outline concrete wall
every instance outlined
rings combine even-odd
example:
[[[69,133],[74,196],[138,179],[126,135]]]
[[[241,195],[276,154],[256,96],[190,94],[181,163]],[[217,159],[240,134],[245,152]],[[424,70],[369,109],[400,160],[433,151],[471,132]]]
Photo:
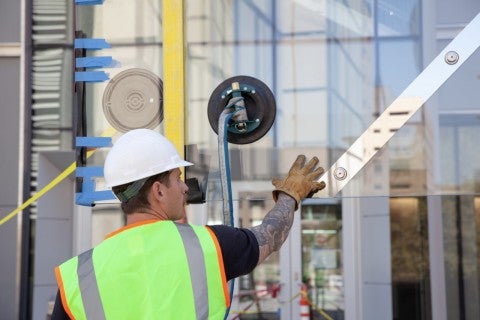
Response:
[[[21,1],[15,0],[2,0],[0,4],[0,115],[0,182],[0,220],[17,207],[19,188],[19,173],[21,169],[21,158],[19,154],[20,94],[20,72],[21,54],[20,41]],[[19,278],[19,266],[18,261],[20,249],[19,232],[19,222],[16,216],[0,226],[0,319],[17,319],[19,288],[18,284]]]
[[[71,175],[38,200],[37,207],[37,215],[35,231],[35,246],[33,292],[33,319],[43,320],[46,316],[49,304],[54,301],[57,291],[57,286],[54,274],[54,268],[58,265],[72,256],[73,240],[73,219],[74,185],[73,175]],[[55,178],[74,161],[74,151],[52,151],[39,154],[39,170],[38,181],[39,185],[46,185]]]

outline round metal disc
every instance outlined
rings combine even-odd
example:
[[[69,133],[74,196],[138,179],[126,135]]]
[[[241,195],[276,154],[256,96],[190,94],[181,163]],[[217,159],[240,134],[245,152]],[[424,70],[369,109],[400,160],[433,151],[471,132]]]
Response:
[[[264,136],[269,130],[273,124],[276,112],[276,104],[274,95],[268,87],[261,81],[255,78],[247,76],[234,76],[224,81],[215,89],[210,97],[208,105],[208,119],[213,130],[218,134],[218,121],[221,114],[233,95],[224,93],[231,88],[233,82],[238,82],[241,90],[246,85],[254,88],[255,92],[242,92],[242,95],[247,113],[248,121],[260,120],[260,125],[251,132],[241,133],[235,133],[228,131],[227,136],[227,141],[236,144],[247,144],[258,140]]]
[[[160,78],[155,74],[147,70],[138,68],[133,68],[121,72],[113,77],[108,84],[104,92],[102,103],[104,114],[110,125],[122,133],[133,129],[142,128],[154,128],[160,124],[163,119],[163,84]]]

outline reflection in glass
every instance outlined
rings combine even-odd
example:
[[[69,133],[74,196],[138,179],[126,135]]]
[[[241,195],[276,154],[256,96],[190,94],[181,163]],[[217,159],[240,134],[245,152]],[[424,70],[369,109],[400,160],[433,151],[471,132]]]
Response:
[[[460,191],[470,193],[474,192],[478,193],[480,189],[480,147],[478,143],[478,137],[480,137],[480,117],[478,113],[470,112],[462,114],[442,114],[440,117],[440,138],[442,142],[440,148],[441,182],[442,190],[446,193],[452,193]]]
[[[427,227],[427,215],[425,198],[390,198],[390,205],[391,254],[392,276],[392,286],[393,318],[400,320],[426,320],[431,318],[429,275],[428,236]]]
[[[232,315],[236,314],[241,319],[247,319],[251,316],[256,319],[279,319],[278,311],[280,307],[280,302],[277,298],[281,289],[280,282],[279,251],[273,253],[261,264],[254,269],[250,274],[240,277],[237,282],[238,290],[238,295],[234,297],[234,305],[231,310]],[[274,204],[273,200],[266,201],[262,198],[269,196],[271,192],[259,192],[245,191],[240,196],[241,200],[238,204],[240,218],[239,227],[249,227],[259,225],[264,217]]]
[[[480,256],[479,252],[480,226],[480,202],[478,196],[463,195],[465,196],[448,196],[442,197],[444,228],[443,232],[445,252],[445,267],[446,287],[448,306],[448,319],[478,319],[480,316],[480,307],[478,303],[480,296]]]
[[[312,304],[311,312],[317,317],[323,312],[336,319],[341,319],[344,313],[343,272],[341,249],[341,212],[340,205],[324,204],[306,205],[302,206],[301,234],[302,248],[302,282],[307,285],[309,299]]]

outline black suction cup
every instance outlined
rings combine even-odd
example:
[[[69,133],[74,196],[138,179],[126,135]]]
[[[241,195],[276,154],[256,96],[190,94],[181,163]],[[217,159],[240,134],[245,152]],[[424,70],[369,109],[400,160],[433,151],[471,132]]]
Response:
[[[254,124],[247,126],[247,130],[241,130],[229,129],[227,132],[227,141],[236,144],[248,144],[258,140],[264,136],[269,130],[273,124],[276,112],[276,104],[274,95],[268,87],[261,81],[255,78],[247,76],[234,76],[222,82],[213,92],[210,97],[208,105],[208,119],[213,130],[218,134],[218,122],[221,114],[230,101],[234,94],[239,95],[244,99],[244,104],[246,111],[248,122]],[[238,88],[231,85],[238,83]],[[229,123],[233,128],[235,124]]]

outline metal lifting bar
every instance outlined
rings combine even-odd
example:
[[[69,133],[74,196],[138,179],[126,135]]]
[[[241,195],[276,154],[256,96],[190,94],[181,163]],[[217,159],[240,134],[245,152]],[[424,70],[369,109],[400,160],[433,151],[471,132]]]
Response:
[[[347,184],[385,145],[390,139],[439,88],[477,49],[480,45],[480,14],[478,14],[423,71],[416,78],[400,95],[364,132],[334,164],[317,181],[326,181],[326,188],[313,196],[314,198],[325,197],[335,197]]]

